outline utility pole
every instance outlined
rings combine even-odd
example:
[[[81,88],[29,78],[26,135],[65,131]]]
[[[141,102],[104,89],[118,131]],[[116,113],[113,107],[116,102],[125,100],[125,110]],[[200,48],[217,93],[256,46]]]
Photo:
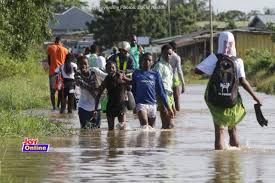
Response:
[[[169,33],[169,37],[171,37],[171,24],[170,11],[170,0],[167,0],[168,14],[168,19]]]
[[[213,0],[209,0],[209,6],[210,20],[210,52],[212,55],[213,51],[213,29],[212,14],[212,2],[211,1]]]

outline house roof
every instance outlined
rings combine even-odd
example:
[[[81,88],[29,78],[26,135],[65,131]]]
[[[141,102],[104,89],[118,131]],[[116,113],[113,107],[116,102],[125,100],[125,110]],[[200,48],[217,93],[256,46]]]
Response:
[[[186,45],[191,45],[198,42],[202,42],[206,40],[209,40],[210,36],[210,32],[207,30],[203,30],[205,31],[199,31],[184,35],[180,35],[176,36],[153,40],[151,43],[154,44],[161,46],[161,45],[166,44],[174,40],[177,46],[177,47],[188,46]],[[247,28],[242,28],[238,29],[226,30],[232,32],[233,34],[236,32],[257,33],[258,34],[274,34],[274,32],[273,31],[263,30],[258,30],[254,28],[250,28],[246,27]],[[218,38],[219,34],[223,31],[214,31],[213,33],[213,37],[216,38]]]
[[[270,22],[273,23],[275,23],[275,15],[258,15],[254,16],[254,17],[249,24],[249,27],[253,27],[254,24],[255,26],[255,22],[259,21],[263,24],[265,25]]]
[[[54,31],[52,32],[59,31],[65,31],[70,32],[82,30],[88,30],[88,28],[86,24],[88,22],[90,22],[95,19],[94,16],[84,11],[79,8],[75,7],[72,7],[62,13],[54,13],[53,16],[56,21],[51,22],[49,23],[49,27]]]

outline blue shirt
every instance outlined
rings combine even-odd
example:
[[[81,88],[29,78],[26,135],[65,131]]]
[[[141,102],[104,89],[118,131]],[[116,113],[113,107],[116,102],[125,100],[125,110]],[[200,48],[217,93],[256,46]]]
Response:
[[[167,97],[165,92],[162,80],[159,73],[155,71],[151,71],[135,70],[132,77],[132,83],[133,81],[132,90],[136,104],[140,103],[141,104],[156,104],[157,100],[157,95],[159,96],[163,103],[165,107],[169,108],[168,107]]]

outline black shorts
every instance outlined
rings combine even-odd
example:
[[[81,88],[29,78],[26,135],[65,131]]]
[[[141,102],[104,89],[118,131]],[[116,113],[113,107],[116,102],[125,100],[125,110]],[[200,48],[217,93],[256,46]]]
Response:
[[[112,106],[107,104],[106,113],[107,116],[110,117],[119,117],[123,115],[124,113],[125,115],[126,110],[126,106],[124,102],[119,105],[112,105]]]

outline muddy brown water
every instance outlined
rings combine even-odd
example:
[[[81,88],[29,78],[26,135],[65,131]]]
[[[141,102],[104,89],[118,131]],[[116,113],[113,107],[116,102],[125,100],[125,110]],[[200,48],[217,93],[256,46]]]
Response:
[[[50,143],[50,151],[46,153],[21,153],[22,139],[14,138],[5,139],[0,148],[0,182],[58,182],[62,183],[81,182],[191,182],[228,183],[234,182],[239,183],[244,182],[271,183],[275,182],[275,127],[274,123],[275,115],[275,96],[257,93],[263,100],[263,112],[269,120],[269,126],[264,128],[260,127],[256,120],[253,107],[254,102],[248,94],[241,90],[242,95],[247,114],[245,118],[238,126],[238,136],[242,145],[241,149],[228,148],[223,151],[213,151],[214,138],[213,125],[210,114],[203,99],[205,85],[189,85],[181,100],[182,112],[178,113],[175,122],[177,127],[173,130],[160,130],[160,122],[158,116],[156,131],[145,131],[137,130],[139,123],[135,116],[129,111],[128,115],[129,129],[125,131],[116,130],[108,132],[106,120],[102,119],[102,126],[100,130],[81,131],[76,135],[65,137],[51,137],[39,139],[39,143]],[[73,115],[60,115],[56,112],[42,111],[49,114],[51,118],[66,121],[76,128],[80,128],[76,111]],[[226,143],[228,143],[228,137],[226,132]]]

